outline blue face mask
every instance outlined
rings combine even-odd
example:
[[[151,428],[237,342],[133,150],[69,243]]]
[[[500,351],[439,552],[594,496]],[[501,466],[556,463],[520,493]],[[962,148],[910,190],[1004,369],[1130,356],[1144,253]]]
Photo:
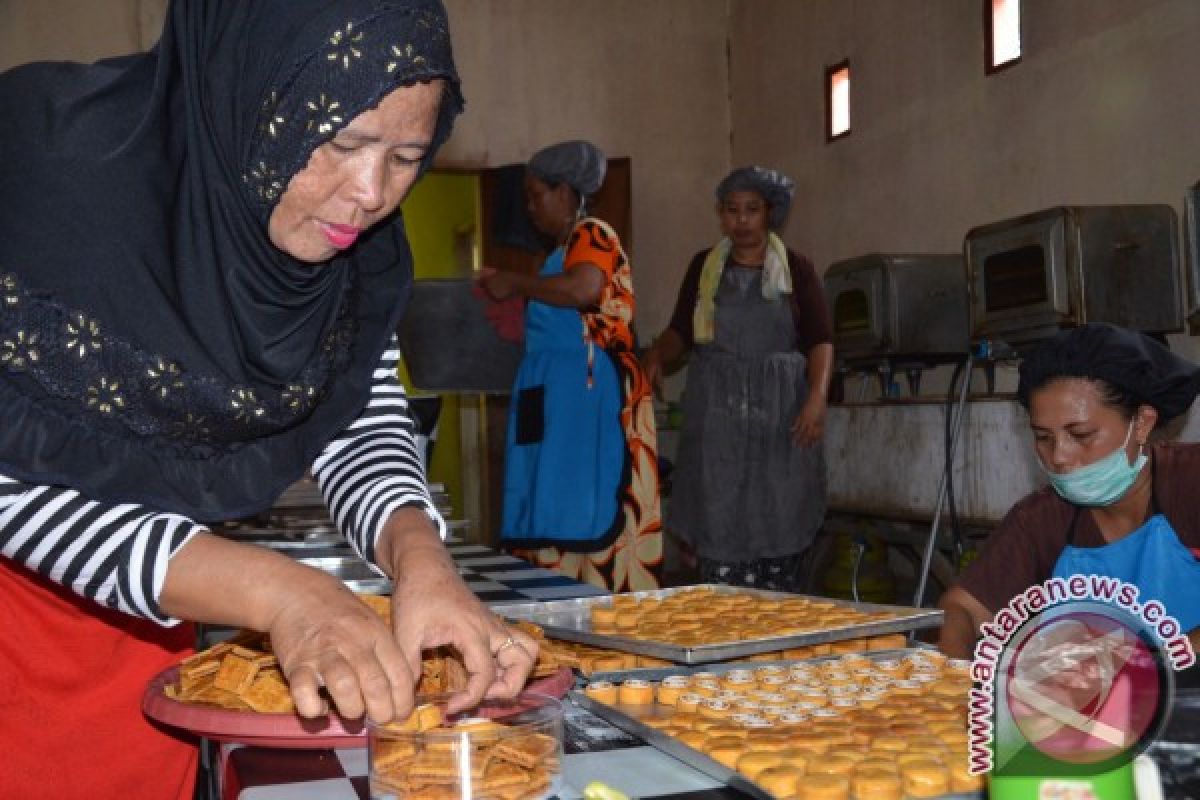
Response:
[[[1066,473],[1055,473],[1043,468],[1051,484],[1057,493],[1070,503],[1081,506],[1109,506],[1124,496],[1147,461],[1147,456],[1139,450],[1139,454],[1134,463],[1130,464],[1125,450],[1132,433],[1133,425],[1132,419],[1125,441],[1117,450],[1095,462]]]

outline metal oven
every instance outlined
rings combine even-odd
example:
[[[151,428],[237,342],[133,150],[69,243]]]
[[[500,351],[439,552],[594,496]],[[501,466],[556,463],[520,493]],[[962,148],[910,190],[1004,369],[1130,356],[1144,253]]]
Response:
[[[1188,328],[1191,335],[1200,335],[1200,182],[1190,187],[1185,198],[1184,213],[1185,268],[1187,273],[1187,288],[1186,309]]]
[[[912,392],[917,394],[920,372],[923,368],[962,359],[969,347],[966,281],[962,257],[957,254],[870,254],[831,264],[824,276],[824,286],[832,322],[835,350],[843,371],[879,370],[883,395],[892,395],[891,374],[900,369],[907,373]]]
[[[1057,330],[1099,320],[1150,333],[1178,332],[1183,329],[1183,276],[1179,255],[1176,215],[1169,205],[1123,205],[1058,207],[972,229],[966,236],[964,247],[968,281],[971,337],[1018,348],[1053,335]]]

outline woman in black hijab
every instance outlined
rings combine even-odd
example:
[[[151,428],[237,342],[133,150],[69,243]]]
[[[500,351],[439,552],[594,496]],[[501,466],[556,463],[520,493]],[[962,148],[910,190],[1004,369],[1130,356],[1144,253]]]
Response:
[[[92,64],[30,64],[0,76],[0,375],[0,613],[7,631],[0,648],[0,740],[7,746],[0,795],[190,797],[195,749],[153,729],[140,715],[139,698],[148,678],[186,653],[192,637],[187,619],[268,631],[301,715],[322,714],[321,684],[344,716],[386,720],[409,709],[422,648],[454,644],[473,675],[460,707],[486,694],[515,693],[531,666],[535,645],[491,616],[459,579],[437,535],[444,529],[424,486],[390,339],[411,283],[411,261],[397,207],[447,136],[462,104],[444,10],[438,0],[176,0],[154,51]],[[395,580],[394,635],[335,579],[272,553],[211,536],[202,524],[260,511],[311,466],[337,523],[365,558]]]
[[[1177,634],[1200,629],[1200,511],[1195,488],[1200,482],[1200,444],[1147,443],[1153,428],[1188,411],[1200,389],[1200,369],[1147,336],[1108,324],[1094,323],[1060,333],[1033,352],[1021,365],[1017,400],[1028,410],[1035,451],[1050,485],[1030,494],[1014,506],[991,535],[984,551],[940,601],[946,612],[939,645],[949,654],[970,658],[980,626],[1025,590],[1049,579],[1080,574],[1111,577],[1137,587],[1140,605],[1156,599],[1178,623]]]

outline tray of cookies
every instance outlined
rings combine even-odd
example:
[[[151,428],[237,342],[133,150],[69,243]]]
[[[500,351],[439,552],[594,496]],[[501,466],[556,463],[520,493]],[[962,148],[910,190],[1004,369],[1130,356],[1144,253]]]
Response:
[[[933,650],[915,649],[751,665],[719,665],[703,671],[684,667],[657,671],[653,679],[629,679],[622,682],[595,681],[569,695],[570,700],[714,778],[762,800],[820,797],[824,800],[927,798],[977,800],[983,797],[984,779],[968,772],[967,698],[971,684],[968,662],[950,660]]]
[[[283,748],[313,748],[363,746],[368,734],[361,719],[346,719],[334,712],[311,720],[296,715],[287,681],[272,650],[268,635],[244,630],[228,640],[212,646],[159,673],[147,684],[142,703],[143,712],[152,719],[214,740]],[[467,685],[467,670],[451,647],[423,652],[421,677],[415,693],[423,696],[457,692]],[[541,667],[531,677],[524,691],[562,698],[574,684],[574,673],[566,667]],[[389,598],[360,594],[361,600],[386,619],[390,614]]]
[[[942,625],[942,610],[865,603],[713,584],[564,600],[492,606],[494,612],[511,620],[535,623],[550,637],[687,664],[727,661],[757,654],[912,631]]]

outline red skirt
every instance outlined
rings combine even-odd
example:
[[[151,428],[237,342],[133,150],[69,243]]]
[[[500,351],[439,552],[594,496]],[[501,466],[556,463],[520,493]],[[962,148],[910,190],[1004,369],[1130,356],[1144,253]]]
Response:
[[[145,800],[191,800],[199,754],[196,740],[148,721],[141,712],[141,698],[149,679],[194,651],[194,631],[190,624],[167,628],[98,606],[0,556],[0,752],[4,753],[0,774],[0,798],[139,798]]]

